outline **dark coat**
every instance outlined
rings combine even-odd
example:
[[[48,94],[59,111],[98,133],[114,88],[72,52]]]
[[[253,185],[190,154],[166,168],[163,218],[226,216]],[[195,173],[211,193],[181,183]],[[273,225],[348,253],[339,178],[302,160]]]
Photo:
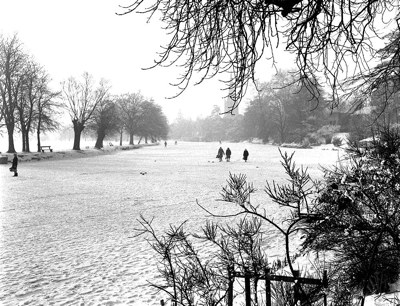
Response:
[[[249,155],[249,153],[246,148],[243,153],[243,159],[246,160],[247,160],[247,159]]]
[[[12,163],[12,168],[16,169],[18,164],[18,160],[17,156],[14,156]]]
[[[217,154],[217,158],[222,158],[224,155],[225,154],[223,149],[221,148],[223,147],[220,147]]]
[[[228,147],[226,151],[226,156],[229,158],[231,155],[231,151]]]

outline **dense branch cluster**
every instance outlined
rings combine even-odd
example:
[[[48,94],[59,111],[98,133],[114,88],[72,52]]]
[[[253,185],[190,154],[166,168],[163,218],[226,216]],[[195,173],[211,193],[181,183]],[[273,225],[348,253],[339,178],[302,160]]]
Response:
[[[154,0],[150,3],[142,0],[135,0],[131,5],[124,7],[122,14],[137,12],[148,14],[150,18],[160,12],[166,30],[170,35],[170,42],[163,49],[154,65],[181,65],[184,71],[176,84],[184,91],[195,72],[200,74],[200,82],[219,73],[228,72],[232,75],[230,80],[225,80],[229,95],[235,102],[236,107],[245,94],[249,81],[254,81],[256,64],[265,56],[270,57],[275,61],[279,59],[279,55],[274,53],[275,46],[283,42],[287,50],[295,54],[299,78],[303,83],[315,96],[319,95],[316,84],[317,77],[322,77],[332,90],[332,97],[336,98],[341,89],[343,77],[359,72],[364,72],[368,67],[369,62],[375,51],[374,40],[382,38],[378,30],[386,27],[397,14],[399,6],[398,1],[380,0],[357,1],[353,0],[316,1],[298,0],[247,0],[243,1],[229,0],[208,1]]]

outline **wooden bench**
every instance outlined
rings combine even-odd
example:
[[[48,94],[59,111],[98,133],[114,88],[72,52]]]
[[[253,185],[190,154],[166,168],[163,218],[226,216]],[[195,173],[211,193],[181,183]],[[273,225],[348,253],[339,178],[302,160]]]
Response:
[[[51,149],[51,146],[42,146],[40,147],[42,152],[44,153],[46,149],[50,151],[51,152],[53,152],[53,149]]]

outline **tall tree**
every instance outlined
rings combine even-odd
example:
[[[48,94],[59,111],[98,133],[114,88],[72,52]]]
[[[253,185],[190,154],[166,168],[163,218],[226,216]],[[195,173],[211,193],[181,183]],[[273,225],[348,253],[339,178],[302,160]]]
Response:
[[[22,136],[22,152],[30,152],[29,143],[29,134],[33,119],[34,115],[36,99],[35,101],[34,96],[35,86],[34,84],[37,78],[37,74],[38,66],[30,58],[26,63],[23,75],[24,75],[22,84],[21,89],[18,96],[16,108],[18,116],[19,126]]]
[[[180,111],[175,121],[175,122],[170,125],[170,134],[171,138],[179,139],[184,140],[191,140],[196,139],[199,133],[197,126],[198,121],[192,121],[194,120],[184,118],[184,117]]]
[[[297,81],[290,73],[281,70],[270,82],[259,84],[257,93],[250,102],[246,110],[243,127],[246,131],[247,137],[257,137],[266,141],[271,138],[280,143],[287,141],[291,141],[300,142],[309,134],[316,131],[323,123],[327,113],[326,102],[322,99],[317,99]],[[318,91],[323,92],[319,87]]]
[[[58,93],[52,93],[49,89],[50,78],[44,68],[38,64],[33,60],[31,59],[27,61],[24,71],[24,76],[21,90],[18,97],[17,106],[17,110],[19,122],[19,126],[22,136],[22,152],[30,152],[29,137],[33,127],[36,126],[40,133],[41,124],[43,119],[43,102],[50,97],[52,99],[58,95]],[[53,108],[57,106],[52,103]]]
[[[319,126],[320,122],[323,122],[327,109],[326,104],[323,98],[318,99],[306,89],[302,85],[302,83],[297,81],[292,74],[281,70],[272,80],[270,94],[271,92],[276,105],[277,118],[283,118],[278,120],[278,126],[282,128],[282,121],[285,121],[285,128],[290,141],[301,142],[307,134],[316,130]],[[323,89],[321,89],[316,81],[313,81],[314,86],[314,90],[323,93]]]
[[[0,84],[1,112],[7,129],[8,137],[8,153],[14,153],[15,151],[14,141],[15,119],[17,105],[24,78],[24,72],[27,56],[22,49],[22,45],[17,36],[17,35],[9,37],[0,36]]]
[[[120,120],[117,105],[113,99],[105,99],[100,103],[95,111],[92,122],[89,126],[90,129],[95,131],[97,135],[95,146],[95,148],[99,149],[103,148],[103,142],[105,137],[109,136],[117,131],[120,125]]]
[[[243,127],[245,131],[245,134],[248,139],[256,137],[263,140],[263,142],[267,142],[269,138],[273,136],[273,130],[272,109],[273,105],[269,91],[269,86],[266,82],[262,84],[258,83],[257,86],[258,89],[256,94],[247,107],[244,114],[244,118]]]
[[[137,132],[139,116],[141,111],[141,105],[145,98],[139,93],[129,93],[123,95],[119,97],[117,102],[121,112],[121,118],[123,123],[124,129],[128,132],[129,136],[129,144],[132,145],[134,144],[134,136]]]
[[[99,104],[105,99],[110,88],[105,80],[101,80],[95,89],[93,77],[89,73],[85,72],[82,76],[81,82],[71,76],[67,81],[62,83],[62,90],[65,107],[68,111],[73,124],[74,134],[74,139],[73,150],[80,150],[80,144],[81,134],[89,120],[91,119],[94,112]]]
[[[168,122],[166,117],[163,113],[161,107],[155,103],[152,100],[148,101],[143,101],[141,104],[141,110],[138,123],[137,130],[139,136],[145,138],[146,144],[150,137],[152,141],[156,141],[158,139],[166,139],[168,135]]]
[[[37,107],[35,122],[37,141],[37,152],[41,152],[41,133],[45,131],[53,131],[59,129],[59,122],[55,118],[58,114],[58,110],[61,106],[58,98],[61,94],[61,92],[52,91],[48,86],[50,81],[49,76],[45,73],[41,75],[38,86]]]
[[[200,128],[199,126],[200,132],[200,136],[203,140],[208,141],[219,141],[223,139],[224,139],[224,128],[221,116],[221,109],[218,105],[214,105],[212,110],[210,116],[200,120]]]

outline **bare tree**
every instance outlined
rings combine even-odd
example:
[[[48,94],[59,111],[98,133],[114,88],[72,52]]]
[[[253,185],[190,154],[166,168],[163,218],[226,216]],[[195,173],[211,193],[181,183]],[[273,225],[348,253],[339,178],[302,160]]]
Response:
[[[60,125],[59,124],[55,117],[58,113],[57,111],[60,107],[60,103],[57,98],[60,96],[61,92],[52,91],[48,86],[49,81],[50,81],[49,77],[45,71],[43,71],[39,79],[37,94],[37,108],[35,120],[35,124],[37,137],[37,151],[40,152],[41,150],[41,141],[40,136],[42,131],[53,131],[58,129]]]
[[[273,115],[272,121],[278,134],[280,144],[284,143],[286,140],[288,132],[288,115],[285,110],[285,108],[282,102],[279,98],[275,98],[277,99],[272,103],[272,107]]]
[[[22,152],[30,152],[29,137],[33,127],[37,127],[39,134],[43,121],[43,104],[46,104],[45,100],[50,98],[52,99],[60,93],[52,93],[49,89],[49,77],[45,69],[35,62],[35,61],[31,59],[27,61],[24,71],[24,75],[21,89],[19,93],[16,107],[18,115],[19,126],[22,136]],[[56,105],[52,103],[52,107],[56,107]],[[58,124],[54,124],[55,127]],[[38,140],[40,144],[40,139],[38,139]],[[47,107],[49,106],[48,102]]]
[[[21,88],[17,100],[16,108],[18,116],[19,126],[22,136],[22,152],[30,152],[29,143],[29,133],[31,128],[34,115],[36,101],[34,92],[36,89],[35,83],[37,78],[37,74],[39,67],[33,60],[29,59],[26,63],[23,74],[23,80]]]
[[[139,117],[141,113],[141,105],[144,101],[144,97],[139,93],[130,93],[121,96],[118,100],[118,104],[121,112],[124,129],[128,132],[129,136],[129,144],[132,145],[135,143],[133,138],[138,129]]]
[[[74,139],[73,150],[80,150],[80,142],[81,134],[89,120],[91,119],[94,112],[97,107],[107,96],[109,89],[109,87],[105,81],[101,80],[96,88],[94,88],[94,82],[93,78],[89,73],[85,72],[82,76],[82,80],[79,81],[72,77],[71,77],[66,81],[62,83],[62,91],[65,107],[68,111],[73,124],[74,132]]]
[[[111,99],[104,99],[99,105],[94,114],[93,119],[89,126],[90,129],[96,132],[97,136],[96,142],[95,144],[95,148],[99,149],[103,148],[103,142],[105,137],[110,135],[115,132],[119,130],[120,121],[117,104],[116,104],[115,100]]]
[[[23,52],[21,43],[16,35],[9,37],[0,36],[0,91],[1,113],[6,125],[8,136],[8,153],[15,153],[14,140],[14,133],[16,121],[15,120],[15,114],[17,106],[17,101],[22,87],[24,75],[24,69],[27,55]]]
[[[133,12],[146,13],[150,19],[154,16],[160,16],[171,39],[155,61],[155,66],[182,65],[184,72],[175,84],[183,91],[188,85],[194,73],[201,74],[198,83],[219,73],[229,72],[229,78],[226,82],[227,91],[237,107],[246,91],[249,81],[254,81],[255,66],[264,57],[270,57],[274,64],[277,57],[275,46],[283,43],[286,50],[294,54],[298,72],[298,77],[314,96],[320,96],[316,82],[318,75],[330,86],[334,105],[338,101],[337,96],[343,88],[343,80],[350,74],[368,71],[378,40],[382,40],[381,32],[396,23],[395,17],[400,5],[398,1],[390,0],[369,0],[365,1],[345,0],[324,1],[290,0],[197,1],[165,0],[146,1],[142,0],[132,0],[132,4],[122,7],[121,15]]]

